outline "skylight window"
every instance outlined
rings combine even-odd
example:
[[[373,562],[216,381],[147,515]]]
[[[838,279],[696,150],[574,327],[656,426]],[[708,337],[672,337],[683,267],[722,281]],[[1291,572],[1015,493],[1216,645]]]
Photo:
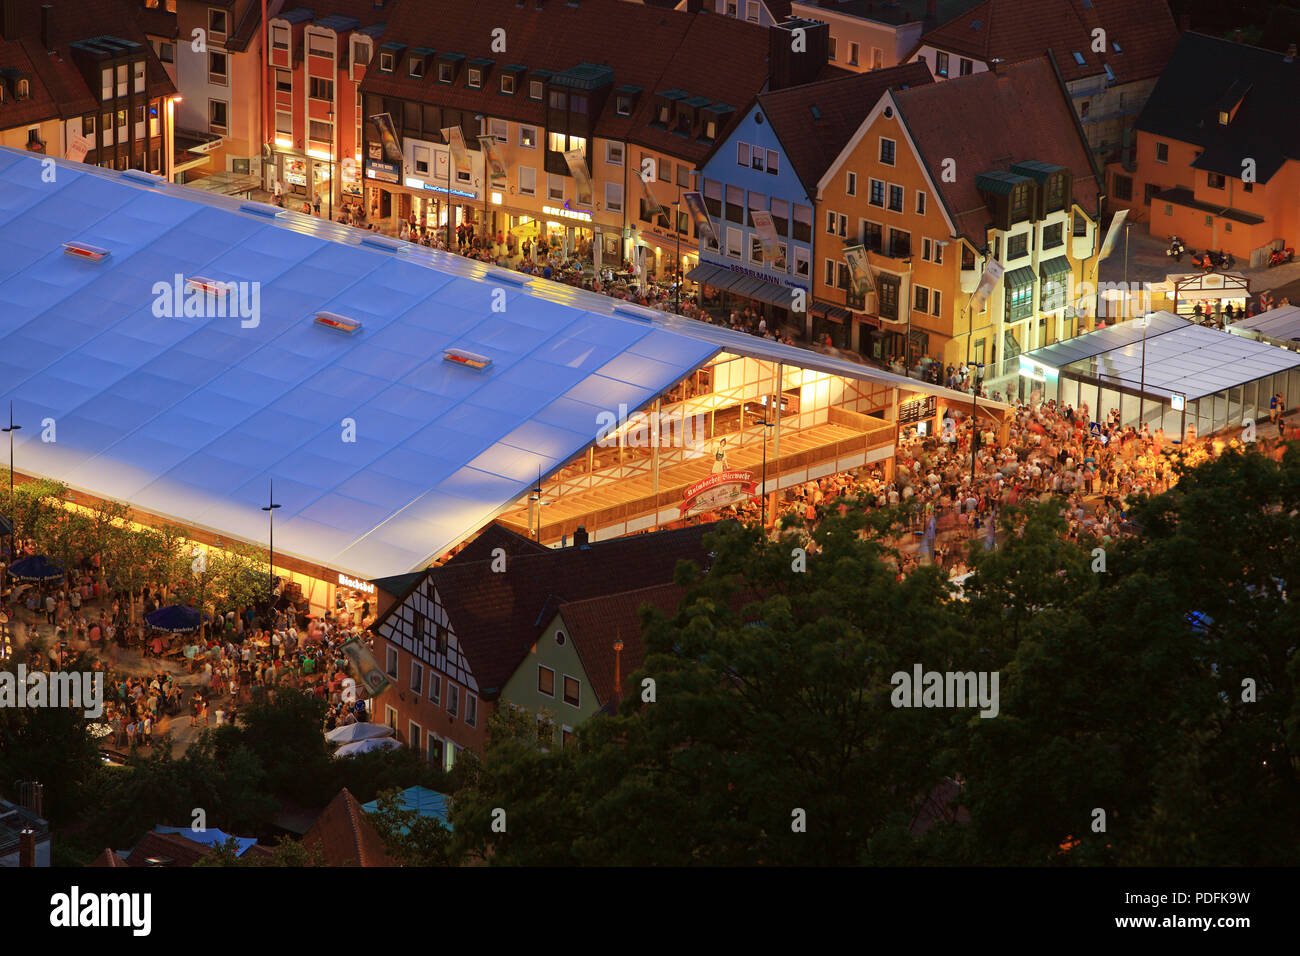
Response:
[[[1081,66],[1086,64],[1085,59],[1081,53],[1077,51],[1075,51],[1072,53],[1076,63]]]
[[[315,316],[314,323],[323,327],[347,334],[354,334],[362,328],[362,324],[358,321],[330,312],[320,312]]]
[[[1116,82],[1116,77],[1111,68],[1108,64],[1104,64],[1104,70],[1109,82],[1113,83]]]
[[[971,27],[972,31],[978,31],[982,26],[982,20],[977,19],[971,23]]]
[[[491,364],[491,359],[465,350],[451,348],[444,351],[444,360],[456,364],[480,370]]]
[[[99,262],[109,254],[107,250],[87,244],[78,242],[66,242],[64,246],[65,254],[95,262]]]
[[[1115,53],[1120,54],[1123,52],[1121,47],[1118,42],[1112,41],[1112,45]]]

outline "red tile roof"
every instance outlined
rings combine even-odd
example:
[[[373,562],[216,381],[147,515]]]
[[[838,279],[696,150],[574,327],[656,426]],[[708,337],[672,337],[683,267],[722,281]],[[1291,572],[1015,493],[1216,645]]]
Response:
[[[1037,160],[1065,167],[1073,176],[1073,200],[1091,215],[1097,214],[1099,188],[1088,149],[1075,115],[1046,56],[1006,66],[1001,76],[992,71],[893,93],[901,117],[960,233],[979,248],[984,244],[990,215],[976,186],[976,175],[993,170],[1005,170],[1014,162]],[[946,159],[955,160],[955,182],[945,182],[940,172]]]
[[[89,865],[94,868],[108,868],[127,867],[128,863],[119,856],[110,848],[107,848]]]
[[[212,854],[212,848],[172,833],[149,832],[140,841],[127,857],[126,864],[132,867],[149,867],[148,858],[163,858],[172,860],[171,866],[180,867],[192,866],[200,860]]]
[[[613,695],[615,662],[613,643],[620,639],[623,644],[619,665],[622,694],[627,694],[629,676],[642,665],[645,656],[642,634],[641,609],[648,604],[671,618],[676,612],[686,589],[674,584],[665,584],[561,605],[559,611],[597,697],[598,704],[605,705]]]
[[[710,523],[684,528],[594,542],[587,548],[575,546],[512,557],[505,573],[493,573],[487,561],[448,564],[428,571],[484,699],[494,699],[561,604],[671,582],[679,560],[690,560],[705,568],[709,560],[702,539],[714,526]],[[374,625],[377,633],[382,620]]]
[[[12,67],[32,73],[31,99],[20,102],[10,99],[0,106],[0,129],[28,125],[44,120],[100,112],[97,75],[91,84],[81,70],[71,48],[72,43],[102,36],[110,36],[140,44],[146,59],[146,86],[148,97],[155,98],[177,92],[153,50],[138,18],[141,11],[129,0],[67,0],[52,7],[50,18],[50,54],[41,41],[41,0],[5,0],[18,5],[18,37],[5,37],[0,46],[0,67]]]
[[[818,181],[879,100],[886,89],[898,89],[934,83],[928,66],[920,61],[883,69],[816,82],[760,95],[757,101],[780,141],[789,162],[810,195],[815,194]],[[812,112],[815,106],[820,118]]]
[[[345,787],[329,804],[303,838],[303,845],[307,848],[320,847],[323,860],[329,866],[378,867],[399,865],[387,852],[381,839],[359,803]]]
[[[1159,76],[1178,41],[1178,29],[1166,0],[1091,0],[1087,6],[1083,0],[987,0],[983,3],[924,36],[922,44],[983,61],[1001,58],[1011,64],[1053,50],[1066,82],[1103,74],[1107,63],[1121,84]],[[1107,48],[1105,53],[1093,52],[1093,30],[1105,29]],[[1085,62],[1079,65],[1073,55],[1077,50]]]
[[[381,41],[492,59],[497,66],[481,90],[467,88],[464,68],[453,85],[439,84],[432,68],[421,78],[412,78],[401,68],[389,75],[370,70],[361,86],[364,93],[404,98],[521,122],[544,125],[545,104],[527,99],[526,88],[511,97],[497,93],[496,70],[511,63],[560,73],[584,62],[610,66],[614,72],[612,86],[634,85],[642,89],[631,117],[617,116],[615,96],[609,95],[594,123],[595,135],[634,143],[696,161],[709,152],[710,144],[651,127],[655,93],[675,88],[733,107],[732,121],[763,87],[768,75],[769,29],[717,14],[694,14],[614,0],[582,0],[576,5],[548,0],[538,9],[535,0],[477,0],[473,3],[449,5],[432,18],[423,4],[399,1]],[[494,28],[505,29],[506,52],[492,52]]]

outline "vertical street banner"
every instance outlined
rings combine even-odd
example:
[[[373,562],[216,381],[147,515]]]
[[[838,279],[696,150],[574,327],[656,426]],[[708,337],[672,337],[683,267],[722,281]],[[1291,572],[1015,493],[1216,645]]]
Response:
[[[1098,262],[1106,259],[1113,250],[1128,212],[1128,209],[1121,209],[1113,218],[1107,233],[1098,257]]]
[[[89,150],[94,148],[94,138],[82,135],[73,135],[70,139],[65,158],[77,162],[84,162],[85,157]]]
[[[972,315],[984,310],[987,301],[993,290],[1002,279],[1005,269],[1002,264],[990,256],[979,283],[971,299],[970,310]]]
[[[593,189],[592,180],[586,164],[584,151],[580,149],[566,150],[563,155],[570,171],[575,181],[576,201],[579,205],[589,206],[593,205]]]
[[[762,246],[763,256],[765,263],[773,263],[780,255],[780,241],[775,229],[773,218],[768,210],[750,210],[750,215]]]
[[[482,135],[478,137],[482,149],[489,174],[491,185],[497,188],[505,188],[508,180],[508,173],[506,164],[501,154],[497,138],[492,135]]]
[[[875,292],[874,278],[865,246],[858,244],[844,247],[843,252],[849,271],[855,295],[862,296]]]
[[[389,679],[368,647],[355,638],[343,644],[340,648],[348,659],[356,678],[366,689],[371,697],[376,697],[389,685]]]
[[[386,158],[391,162],[402,164],[403,156],[393,121],[389,113],[373,114],[370,119],[377,131],[381,141]]]
[[[641,184],[642,197],[645,205],[646,216],[650,221],[655,222],[657,216],[662,216],[666,219],[667,215],[662,206],[654,196],[648,179],[642,175],[636,176]]]
[[[720,240],[708,212],[703,193],[698,191],[682,193],[682,198],[696,226],[697,235],[706,239],[715,247],[720,247]]]
[[[455,167],[458,172],[471,172],[472,168],[465,142],[463,132],[458,125],[440,130],[450,147]]]

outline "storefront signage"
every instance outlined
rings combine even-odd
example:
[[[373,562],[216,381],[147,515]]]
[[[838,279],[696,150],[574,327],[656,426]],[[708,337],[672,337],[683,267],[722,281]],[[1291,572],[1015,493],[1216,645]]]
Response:
[[[552,216],[589,222],[592,220],[592,214],[589,212],[558,207],[546,206],[542,208],[544,214]]]
[[[1019,374],[1023,377],[1039,382],[1056,381],[1059,376],[1058,370],[1032,361],[1021,354],[1019,358]]]
[[[376,591],[375,585],[361,580],[356,579],[342,573],[338,573],[338,585],[370,595],[374,595]]]
[[[397,164],[368,160],[366,164],[366,178],[397,185],[401,180]]]
[[[441,185],[433,184],[417,178],[407,176],[403,184],[410,188],[436,192],[474,199],[478,198],[477,192],[451,188]]]
[[[724,267],[735,273],[762,280],[770,283],[808,291],[808,287],[791,279],[778,277],[728,262],[721,262],[711,259],[701,259],[707,264]]]
[[[1172,410],[1176,410],[1180,411],[1185,410],[1185,395],[1177,393],[1172,393],[1171,398],[1171,404]]]
[[[301,186],[306,186],[305,162],[301,160],[287,160],[285,167],[284,180],[292,185]]]
[[[898,425],[905,425],[932,419],[936,413],[936,397],[932,395],[922,399],[901,403],[899,407],[898,420]]]
[[[756,482],[752,473],[744,471],[722,471],[708,476],[688,488],[685,493],[680,509],[682,516],[687,516],[702,511],[736,504],[755,493]]]

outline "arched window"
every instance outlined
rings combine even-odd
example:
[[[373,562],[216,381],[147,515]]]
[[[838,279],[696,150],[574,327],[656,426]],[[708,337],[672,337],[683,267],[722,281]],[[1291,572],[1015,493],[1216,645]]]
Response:
[[[26,99],[29,95],[29,81],[26,79],[21,79],[18,84],[17,94],[20,99]]]

